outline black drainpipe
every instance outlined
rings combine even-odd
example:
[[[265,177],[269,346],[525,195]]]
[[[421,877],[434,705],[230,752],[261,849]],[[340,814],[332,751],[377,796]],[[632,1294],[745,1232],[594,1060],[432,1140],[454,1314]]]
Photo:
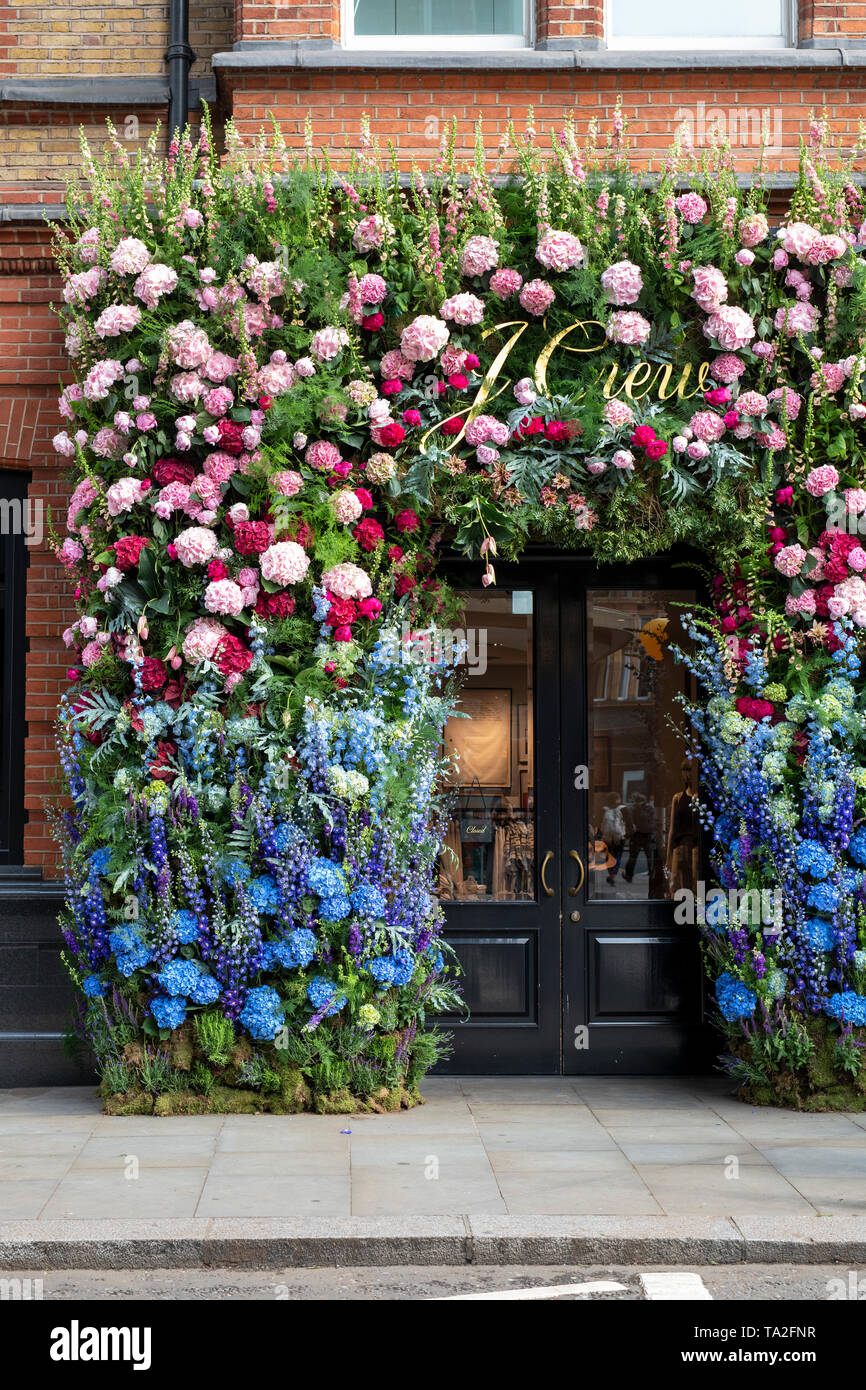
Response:
[[[189,108],[189,69],[196,56],[189,43],[189,0],[170,0],[170,21],[169,46],[165,54],[169,69],[169,114],[168,125],[169,141],[174,138],[175,133],[184,129],[187,123]]]

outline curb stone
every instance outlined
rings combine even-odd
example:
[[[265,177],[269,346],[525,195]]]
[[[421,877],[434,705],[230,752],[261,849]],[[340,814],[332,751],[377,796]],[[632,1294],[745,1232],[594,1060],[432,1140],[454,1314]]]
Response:
[[[590,1217],[468,1217],[448,1217],[273,1220],[211,1219],[132,1221],[33,1221],[0,1223],[0,1269],[52,1269],[283,1268],[315,1265],[348,1266],[562,1264],[670,1265],[760,1263],[841,1263],[853,1266],[866,1264],[866,1216],[786,1218]]]

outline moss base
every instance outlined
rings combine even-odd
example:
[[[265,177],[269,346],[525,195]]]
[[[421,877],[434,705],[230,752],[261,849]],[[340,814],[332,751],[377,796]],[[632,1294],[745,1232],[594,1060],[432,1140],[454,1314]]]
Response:
[[[103,1112],[107,1115],[138,1115],[171,1116],[217,1114],[291,1114],[306,1111],[322,1115],[333,1114],[390,1113],[425,1103],[418,1090],[401,1087],[390,1089],[384,1088],[367,1097],[356,1097],[344,1088],[330,1093],[312,1092],[303,1085],[271,1095],[223,1086],[214,1086],[208,1095],[183,1090],[168,1092],[155,1096],[141,1090],[103,1096]]]
[[[842,1051],[842,1035],[839,1027],[829,1020],[816,1016],[796,1019],[791,1027],[791,1045],[786,1045],[784,1030],[769,1036],[764,1032],[730,1035],[728,1056],[724,1059],[726,1071],[741,1084],[735,1097],[747,1104],[790,1109],[805,1112],[866,1112],[866,1063],[859,1060],[866,1057],[866,1028],[853,1029],[855,1063],[846,1069],[843,1058],[850,1062],[852,1048]]]

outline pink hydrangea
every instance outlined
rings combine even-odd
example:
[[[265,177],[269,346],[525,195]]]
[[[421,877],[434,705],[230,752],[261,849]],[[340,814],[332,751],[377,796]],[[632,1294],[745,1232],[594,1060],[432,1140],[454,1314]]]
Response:
[[[244,601],[241,587],[229,578],[210,582],[207,586],[204,593],[204,605],[208,612],[236,617],[243,611]]]
[[[699,224],[707,214],[707,204],[701,196],[693,192],[689,192],[676,198],[675,205],[686,223],[693,225]]]
[[[148,489],[142,480],[130,477],[126,477],[118,480],[108,488],[106,495],[106,501],[109,514],[114,517],[119,516],[130,510],[142,500]]]
[[[610,341],[630,345],[640,345],[647,341],[651,332],[651,323],[635,310],[621,310],[611,314],[607,324],[606,335]]]
[[[784,449],[787,444],[787,437],[782,429],[774,425],[769,431],[757,432],[754,437],[757,443],[775,453]]]
[[[214,451],[205,458],[202,468],[205,474],[219,483],[225,483],[238,469],[238,459],[222,451]]]
[[[417,316],[401,333],[401,354],[411,362],[425,362],[433,360],[442,350],[449,340],[450,332],[441,319],[426,315]]]
[[[151,260],[151,254],[141,240],[131,237],[122,238],[110,257],[110,265],[113,271],[119,274],[139,274]]]
[[[745,416],[758,417],[766,413],[768,405],[768,397],[758,392],[753,390],[744,392],[737,398],[736,409]]]
[[[388,380],[398,379],[404,381],[410,381],[414,375],[415,364],[411,361],[398,349],[390,349],[383,357],[380,364],[380,373],[383,379]]]
[[[373,483],[382,484],[390,480],[396,472],[396,462],[393,456],[386,452],[377,452],[369,457],[364,466],[364,471],[368,479]]]
[[[774,557],[773,562],[776,569],[787,578],[793,578],[801,572],[806,558],[806,551],[798,544],[793,544],[781,548]]]
[[[737,306],[723,305],[712,314],[703,325],[703,332],[708,338],[713,339],[727,352],[735,352],[747,346],[755,336],[755,325],[747,312]]]
[[[190,486],[191,491],[208,510],[214,510],[220,505],[222,498],[220,483],[212,476],[202,473],[194,477]]]
[[[203,404],[208,413],[215,417],[221,417],[230,409],[234,402],[234,396],[229,388],[221,386],[214,388],[206,393],[203,398]]]
[[[693,267],[692,272],[694,285],[691,296],[705,313],[711,314],[718,310],[728,297],[728,286],[724,274],[716,267],[711,265]]]
[[[309,466],[321,471],[331,471],[341,460],[341,455],[339,449],[329,441],[319,440],[308,445],[305,454],[305,459]]]
[[[204,385],[198,374],[194,372],[185,372],[173,375],[170,380],[169,385],[172,395],[179,401],[185,404],[197,402],[204,389]]]
[[[176,481],[168,484],[160,490],[158,497],[154,504],[154,511],[156,515],[165,520],[169,519],[173,512],[184,509],[189,501],[190,487],[182,482]]]
[[[479,463],[484,466],[488,466],[498,462],[500,455],[499,450],[486,444],[479,444],[476,450],[476,458]]]
[[[453,321],[462,326],[478,325],[482,320],[484,315],[484,303],[480,298],[468,292],[464,292],[446,299],[440,307],[439,313],[440,317],[448,321]]]
[[[556,297],[553,288],[543,280],[533,279],[525,284],[520,292],[519,301],[522,307],[528,312],[537,317],[542,317],[552,305]]]
[[[836,234],[824,234],[818,236],[812,245],[806,258],[808,264],[817,266],[825,264],[846,254],[848,245],[844,238]]]
[[[125,452],[126,444],[123,433],[113,428],[105,426],[98,431],[89,445],[97,457],[105,459],[117,459]]]
[[[238,367],[237,359],[222,352],[215,352],[208,358],[202,370],[203,376],[209,381],[215,384],[222,384],[228,376],[236,374]],[[270,360],[274,360],[275,353]]]
[[[536,249],[536,258],[546,269],[561,272],[582,265],[585,260],[585,251],[577,236],[566,231],[548,230],[541,238]]]
[[[68,505],[66,522],[67,528],[70,532],[77,532],[79,528],[76,523],[76,518],[79,512],[90,507],[100,494],[94,482],[89,478],[84,478],[76,487],[73,492]],[[85,534],[85,527],[81,534]]]
[[[786,254],[795,256],[799,259],[805,261],[820,234],[817,229],[804,222],[796,222],[780,228],[777,234],[781,248]]]
[[[605,291],[608,302],[620,306],[632,305],[638,300],[643,286],[642,274],[639,267],[625,258],[613,264],[604,270],[601,275],[601,285]]]
[[[820,497],[836,489],[839,483],[839,475],[837,469],[832,465],[824,465],[811,469],[805,480],[806,490],[814,497]]]
[[[394,231],[392,224],[380,214],[372,214],[363,218],[358,224],[353,234],[353,244],[355,249],[362,252],[378,248],[382,245],[386,238],[392,236]]]
[[[75,452],[75,442],[71,439],[66,431],[61,431],[52,438],[52,446],[57,453],[64,457],[72,457]]]
[[[520,290],[523,283],[523,277],[515,269],[503,268],[492,274],[489,284],[490,291],[503,301],[516,295]]]
[[[839,605],[838,617],[849,612],[856,625],[861,627],[866,626],[866,582],[858,575],[853,575],[835,586],[834,598]]]
[[[81,544],[70,537],[66,537],[56,553],[58,560],[65,566],[71,566],[84,558],[84,550]]]
[[[185,659],[192,665],[196,665],[205,660],[213,660],[219,646],[229,634],[227,628],[215,618],[203,617],[193,621],[185,635],[182,648]]]
[[[97,293],[105,278],[104,272],[96,266],[86,271],[74,274],[66,279],[62,293],[63,300],[67,305],[83,306]]]
[[[303,486],[303,478],[301,474],[293,470],[283,470],[271,476],[270,483],[276,492],[285,497],[291,497],[300,492]]]
[[[741,245],[747,248],[754,248],[767,238],[769,231],[769,226],[766,216],[762,213],[751,213],[741,219],[738,224],[738,232]]]
[[[256,379],[256,389],[261,395],[276,396],[284,394],[293,387],[297,378],[293,365],[286,360],[278,362],[273,360],[276,354],[272,354],[270,362],[259,369]]]
[[[616,428],[632,423],[634,419],[634,414],[632,409],[626,402],[615,399],[610,399],[605,403],[603,414],[605,421],[610,425]]]
[[[83,384],[83,392],[84,398],[90,401],[98,401],[106,398],[112,387],[124,376],[124,368],[122,363],[113,359],[104,359],[93,366],[88,373]]]
[[[177,287],[178,277],[175,271],[167,265],[155,262],[144,269],[134,283],[133,292],[149,309],[156,309],[161,299],[172,292]]]
[[[820,312],[816,305],[803,301],[777,309],[774,321],[774,325],[777,331],[784,331],[788,337],[794,337],[801,333],[806,334],[816,331],[820,318]]]
[[[183,320],[166,331],[166,342],[172,359],[177,366],[190,370],[204,365],[212,354],[212,349],[206,332],[197,326],[190,320]]]
[[[276,261],[259,262],[253,257],[249,257],[246,264],[246,272],[243,277],[248,287],[258,299],[266,303],[272,298],[282,296],[286,291],[286,281],[285,272],[281,264]]]
[[[94,324],[94,330],[98,337],[102,339],[119,336],[124,333],[130,332],[139,324],[141,317],[141,312],[138,306],[113,304],[101,312]]]
[[[862,547],[858,545],[851,550],[848,554],[847,560],[850,567],[857,572],[862,572],[866,567],[866,551]]]
[[[321,578],[322,587],[338,598],[350,600],[360,600],[372,595],[372,584],[369,576],[363,569],[351,562],[343,562],[324,572]]]
[[[378,305],[385,299],[388,291],[386,282],[379,274],[367,273],[361,277],[358,286],[361,302],[365,305]]]
[[[846,510],[850,513],[859,515],[866,511],[866,490],[859,488],[848,488],[844,492]]]
[[[81,236],[75,244],[75,249],[81,261],[87,265],[94,265],[98,257],[98,252],[100,236],[99,229],[95,227],[89,227]]]
[[[474,235],[467,240],[460,257],[460,271],[465,276],[480,276],[493,269],[498,265],[498,244],[493,238],[482,235]]]
[[[218,548],[218,539],[213,530],[201,526],[187,528],[178,535],[174,543],[178,558],[186,568],[205,564],[213,558]]]
[[[342,489],[331,494],[329,502],[336,521],[343,525],[349,525],[356,521],[361,516],[363,509],[362,505],[355,492],[347,489]]]
[[[806,589],[798,597],[790,593],[785,599],[785,614],[790,617],[802,616],[807,617],[813,617],[816,611],[816,595],[814,589]]]
[[[840,363],[822,362],[811,376],[810,385],[813,391],[825,391],[832,394],[837,392],[844,386],[847,376],[844,366]]]
[[[470,420],[467,424],[465,430],[465,437],[468,444],[475,446],[487,443],[495,435],[500,435],[500,422],[490,415],[481,414]],[[507,442],[507,426],[504,426],[506,437],[497,442]]]
[[[298,584],[305,578],[310,565],[309,557],[300,545],[292,541],[281,541],[269,546],[260,556],[260,571],[264,579],[282,586]]]
[[[802,402],[800,395],[789,387],[781,387],[771,390],[768,394],[768,402],[777,405],[780,416],[790,421],[794,421],[798,418]]]
[[[347,330],[340,326],[327,326],[314,334],[310,346],[311,355],[319,362],[328,362],[334,360],[349,343],[349,336]]]
[[[710,372],[714,379],[723,384],[730,384],[739,379],[744,373],[746,369],[746,365],[740,357],[732,353],[723,353],[714,358],[710,366]]]
[[[706,443],[712,443],[717,442],[724,436],[726,428],[722,417],[711,411],[701,411],[692,416],[690,424],[694,437]]]

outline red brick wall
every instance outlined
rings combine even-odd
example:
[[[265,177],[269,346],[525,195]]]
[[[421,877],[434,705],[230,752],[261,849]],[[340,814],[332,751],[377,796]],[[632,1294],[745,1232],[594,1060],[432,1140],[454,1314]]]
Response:
[[[280,0],[235,0],[235,40],[259,41],[306,40],[328,40],[335,44],[340,43],[340,0],[309,0],[304,4],[287,4]]]
[[[354,70],[247,73],[229,78],[236,124],[244,135],[256,134],[274,114],[289,145],[301,146],[306,115],[311,118],[318,143],[328,148],[335,163],[345,163],[345,137],[355,139],[363,113],[369,114],[374,133],[383,142],[393,140],[404,167],[414,159],[424,164],[435,154],[442,129],[456,115],[459,146],[471,158],[476,118],[483,118],[491,159],[495,156],[499,134],[509,118],[521,129],[532,106],[538,132],[557,126],[573,111],[581,139],[594,118],[604,132],[621,97],[637,164],[645,164],[665,153],[680,123],[691,113],[695,144],[707,141],[714,110],[739,127],[736,160],[745,171],[754,165],[760,128],[759,113],[767,109],[771,136],[778,146],[768,157],[773,169],[792,171],[797,167],[799,139],[807,127],[809,111],[827,108],[830,129],[846,148],[855,144],[862,107],[863,76],[858,69],[816,68],[760,71],[549,71],[543,72]]]
[[[50,442],[60,425],[56,404],[59,379],[71,379],[58,325],[49,304],[58,297],[59,277],[45,272],[49,238],[44,226],[6,229],[0,241],[0,469],[31,469],[30,498],[42,502],[46,528],[48,507],[62,524],[68,490]],[[26,664],[25,808],[28,818],[24,830],[24,863],[41,866],[48,877],[56,873],[56,851],[45,820],[44,799],[59,794],[53,728],[58,699],[65,686],[66,656],[60,633],[76,616],[66,575],[52,555],[46,533],[40,545],[28,547],[26,638],[30,644]]]
[[[536,0],[535,16],[536,20],[536,39],[539,45],[563,41],[589,48],[599,47],[604,39],[604,0],[577,0],[573,3],[567,3],[563,0]]]
[[[799,0],[799,42],[817,39],[833,41],[866,40],[866,3],[839,3],[835,0]]]

